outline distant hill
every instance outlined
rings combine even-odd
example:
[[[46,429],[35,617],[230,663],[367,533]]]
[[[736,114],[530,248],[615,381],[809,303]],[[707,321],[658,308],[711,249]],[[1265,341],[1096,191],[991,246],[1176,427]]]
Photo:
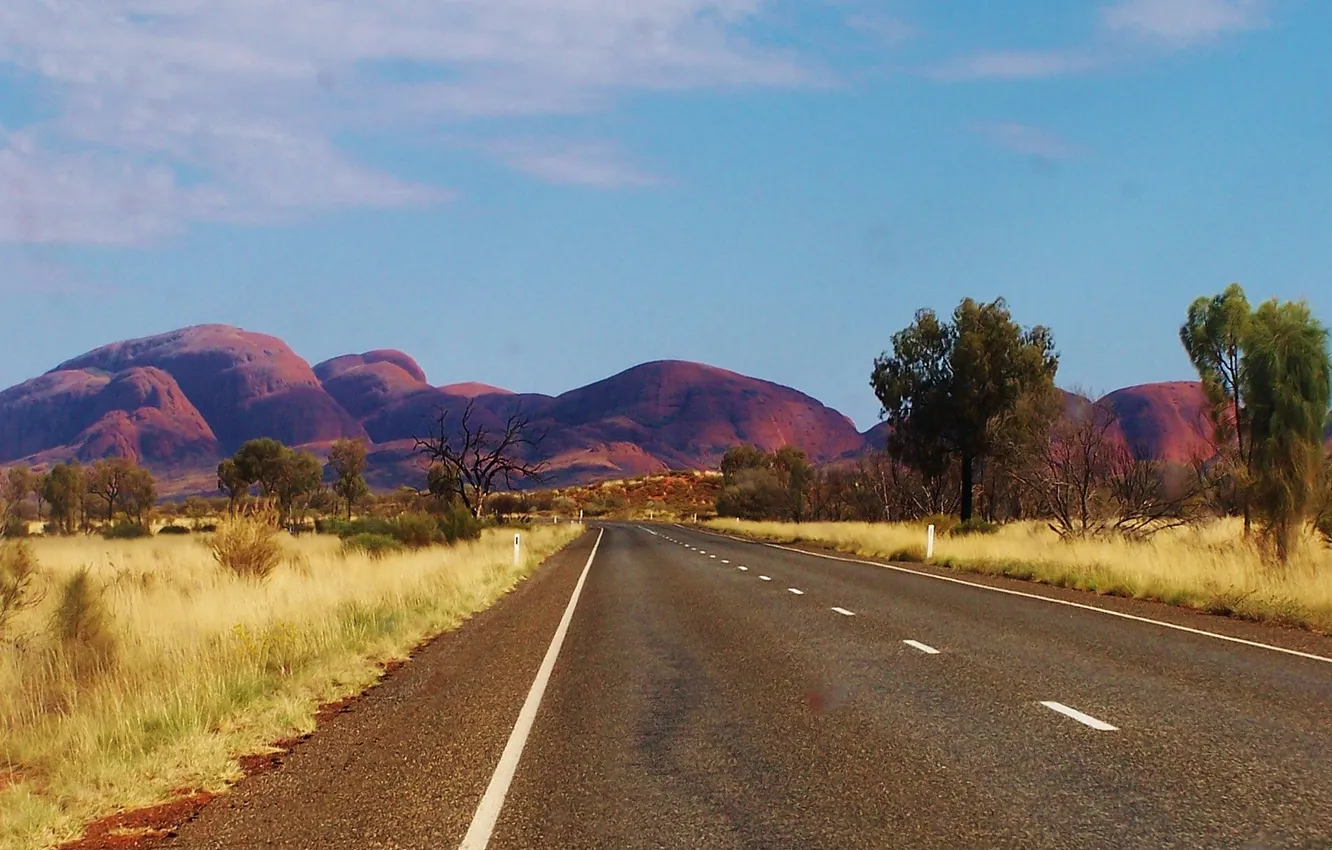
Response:
[[[549,487],[680,469],[715,469],[727,447],[746,441],[769,451],[792,443],[818,463],[852,459],[885,443],[882,423],[862,435],[847,417],[795,389],[699,363],[676,361],[649,362],[560,395],[523,394],[471,381],[434,386],[414,359],[399,350],[382,350],[340,356],[312,366],[278,338],[223,325],[203,325],[101,347],[66,362],[47,373],[0,392],[0,463],[48,464],[73,457],[85,462],[112,455],[126,456],[154,469],[165,482],[164,492],[211,489],[214,465],[246,440],[263,435],[319,451],[338,438],[360,438],[370,443],[370,481],[379,488],[421,483],[422,473],[410,449],[439,410],[457,418],[470,401],[478,420],[495,425],[519,409],[546,435],[540,452],[549,469]],[[1144,455],[1182,461],[1207,448],[1201,391],[1197,383],[1178,382],[1132,387],[1112,393],[1105,399],[1119,411],[1128,443]]]

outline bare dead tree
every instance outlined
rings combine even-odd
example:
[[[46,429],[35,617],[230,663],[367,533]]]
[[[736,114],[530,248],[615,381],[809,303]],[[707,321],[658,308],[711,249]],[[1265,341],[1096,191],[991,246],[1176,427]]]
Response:
[[[1046,517],[1050,528],[1063,537],[1082,537],[1115,534],[1131,537],[1141,537],[1191,521],[1199,490],[1197,476],[1183,471],[1174,476],[1164,463],[1137,458],[1118,433],[1115,411],[1084,397],[1081,403],[1055,423],[1045,445],[1014,471],[1039,515]]]
[[[531,420],[516,408],[498,429],[488,427],[475,419],[475,399],[469,399],[456,426],[451,425],[449,413],[441,407],[426,437],[414,437],[414,451],[427,459],[430,465],[439,464],[452,474],[451,486],[464,505],[478,518],[497,481],[502,481],[507,489],[512,489],[515,481],[522,480],[542,484],[545,464],[525,457],[538,451],[546,433],[534,434]]]

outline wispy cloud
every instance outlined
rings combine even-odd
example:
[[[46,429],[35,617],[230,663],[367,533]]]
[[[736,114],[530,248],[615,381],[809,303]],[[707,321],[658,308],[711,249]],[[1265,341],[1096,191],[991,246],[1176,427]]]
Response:
[[[550,183],[604,189],[620,189],[658,186],[666,182],[663,178],[632,163],[618,147],[602,141],[562,141],[525,139],[492,141],[481,145],[482,149],[511,168]]]
[[[847,17],[847,24],[853,29],[868,35],[885,45],[891,47],[897,47],[920,35],[918,28],[904,19],[898,17],[872,12],[858,12]]]
[[[1134,49],[1144,45],[1166,50],[1181,50],[1216,40],[1225,35],[1267,26],[1271,0],[1117,0],[1099,9],[1096,36],[1090,45],[1062,49],[982,51],[952,59],[934,68],[931,76],[946,81],[993,79],[1039,79],[1077,75],[1099,70],[1142,57]]]
[[[1186,47],[1212,41],[1224,35],[1263,27],[1268,24],[1269,3],[1264,0],[1122,0],[1102,10],[1101,25],[1107,32],[1140,40],[1159,43],[1174,47]]]
[[[590,112],[640,92],[804,86],[819,79],[819,72],[785,50],[756,43],[745,37],[767,0],[398,0],[390,4],[345,0],[63,0],[0,1],[0,66],[37,82],[56,116],[9,133],[0,131],[0,242],[138,243],[171,235],[197,221],[263,222],[341,207],[433,204],[451,196],[446,188],[403,179],[358,158],[339,139],[383,133],[433,134],[475,122]],[[593,185],[630,184],[646,176],[600,151],[556,148],[543,155],[513,151],[503,160],[539,177]]]
[[[1015,122],[998,122],[977,124],[974,129],[977,133],[995,144],[1010,151],[1048,161],[1068,159],[1080,155],[1082,149],[1050,132],[1034,126]]]
[[[1011,50],[981,52],[957,58],[935,68],[932,73],[935,78],[947,81],[986,79],[1020,80],[1049,78],[1090,71],[1103,66],[1107,57],[1084,50]]]

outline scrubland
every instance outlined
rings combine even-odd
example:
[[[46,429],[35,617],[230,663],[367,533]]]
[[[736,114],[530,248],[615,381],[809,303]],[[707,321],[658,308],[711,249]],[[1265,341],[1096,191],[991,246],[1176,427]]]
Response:
[[[1160,532],[1143,541],[1114,538],[1063,540],[1042,523],[1008,523],[992,534],[938,535],[930,563],[969,572],[1004,576],[1103,594],[1153,600],[1214,613],[1332,633],[1332,550],[1310,535],[1288,565],[1278,566],[1264,556],[1257,544],[1244,540],[1240,520],[1228,519]],[[707,524],[715,530],[783,543],[814,543],[854,555],[908,562],[925,562],[926,531],[924,524],[810,523],[745,522],[719,518]]]
[[[579,525],[535,526],[523,534],[523,564],[513,565],[512,530],[488,530],[476,541],[379,556],[344,549],[336,537],[282,537],[283,564],[265,579],[243,578],[220,567],[198,535],[115,542],[91,537],[28,540],[38,568],[29,598],[38,602],[13,617],[0,635],[0,848],[49,846],[78,835],[83,824],[119,809],[159,803],[187,790],[217,791],[241,775],[237,756],[264,751],[276,740],[312,730],[317,706],[364,690],[381,675],[383,661],[402,658],[422,640],[455,627],[502,596],[545,557],[581,533]]]

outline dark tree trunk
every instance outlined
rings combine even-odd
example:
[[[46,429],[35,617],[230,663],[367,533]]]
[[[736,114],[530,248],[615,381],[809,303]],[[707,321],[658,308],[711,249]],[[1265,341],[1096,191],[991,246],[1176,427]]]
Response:
[[[974,481],[973,477],[974,457],[964,454],[961,460],[961,501],[960,520],[965,522],[973,517],[973,493]]]

